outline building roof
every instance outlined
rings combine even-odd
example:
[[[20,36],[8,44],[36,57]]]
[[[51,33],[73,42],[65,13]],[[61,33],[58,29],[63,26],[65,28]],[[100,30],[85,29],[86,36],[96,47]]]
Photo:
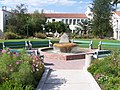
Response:
[[[68,14],[62,13],[44,13],[45,17],[52,18],[86,18],[88,17],[84,14],[70,14],[66,13]]]
[[[3,12],[12,13],[12,12],[6,10],[2,10]]]
[[[120,11],[116,11],[116,13],[119,17],[120,15]]]

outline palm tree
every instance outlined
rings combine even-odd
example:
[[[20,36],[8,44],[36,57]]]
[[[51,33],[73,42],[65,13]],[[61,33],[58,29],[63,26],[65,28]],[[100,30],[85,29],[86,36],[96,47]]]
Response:
[[[88,20],[84,20],[80,22],[79,22],[76,27],[77,33],[81,34],[80,35],[84,34],[88,34],[89,30],[89,25],[88,27],[89,23]]]
[[[24,4],[19,4],[21,5],[17,5],[15,10],[14,8],[12,11],[14,13],[21,14],[25,14],[27,11],[27,6]]]
[[[113,5],[116,5],[116,7],[119,2],[120,4],[120,0],[113,0]]]

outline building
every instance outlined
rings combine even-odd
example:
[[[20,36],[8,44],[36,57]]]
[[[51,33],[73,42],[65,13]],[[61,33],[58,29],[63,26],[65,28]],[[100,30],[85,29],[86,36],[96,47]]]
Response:
[[[120,11],[116,11],[118,12],[114,12],[112,16],[112,20],[113,32],[113,38],[117,40],[120,40]],[[91,10],[89,9],[93,6],[88,6],[86,13],[86,15],[89,19],[93,19],[93,14]]]
[[[86,10],[85,14],[80,13],[82,14],[75,13],[77,14],[73,13],[44,13],[44,15],[48,18],[47,21],[48,22],[56,22],[60,21],[64,22],[64,23],[69,25],[70,29],[72,32],[72,33],[76,30],[77,24],[83,20],[91,19],[93,18],[93,14],[90,9],[91,7],[92,6],[88,6],[87,11]],[[113,21],[112,20],[113,26],[113,38],[119,40],[120,40],[120,11],[116,11],[118,12],[113,13],[112,19]],[[8,22],[8,19],[11,14],[12,13],[6,10],[8,9],[4,6],[3,6],[1,11],[0,12],[0,37],[2,36],[2,32],[5,30],[5,26]]]
[[[113,25],[113,35],[114,39],[120,40],[120,11],[116,11],[118,12],[114,13],[112,18],[113,22],[112,21]]]
[[[45,17],[49,18],[47,20],[47,22],[57,22],[62,21],[63,23],[68,24],[70,29],[72,32],[72,33],[76,30],[77,24],[83,20],[87,20],[87,16],[84,14],[75,14],[71,13],[73,14],[67,13],[44,13]]]
[[[6,10],[6,6],[5,8],[4,6],[0,12],[0,38],[2,35],[3,30],[4,32],[5,26],[8,22],[8,19],[11,14],[11,13]]]

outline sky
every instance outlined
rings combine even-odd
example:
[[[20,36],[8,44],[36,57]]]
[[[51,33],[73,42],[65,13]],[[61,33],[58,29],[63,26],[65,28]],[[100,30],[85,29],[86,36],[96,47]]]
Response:
[[[35,11],[36,10],[38,10],[40,12],[43,8],[44,12],[53,13],[53,12],[60,13],[83,13],[87,10],[87,6],[93,1],[91,0],[0,0],[0,8],[2,8],[2,6],[7,6],[7,10],[10,10],[15,8],[17,6],[15,5],[20,5],[21,3],[27,5],[28,11],[28,13],[31,13]]]
[[[85,13],[86,9],[87,11],[87,6],[91,4],[89,3],[92,3],[93,0],[0,0],[0,8],[2,8],[2,6],[7,6],[7,10],[10,10],[15,8],[17,6],[15,5],[20,5],[21,3],[27,5],[28,11],[28,13],[32,13],[36,10],[38,10],[40,13],[43,8],[44,12],[49,13],[55,13],[53,12],[60,13]],[[120,5],[118,5],[118,8],[120,7]],[[120,10],[119,8],[118,10],[120,11]]]

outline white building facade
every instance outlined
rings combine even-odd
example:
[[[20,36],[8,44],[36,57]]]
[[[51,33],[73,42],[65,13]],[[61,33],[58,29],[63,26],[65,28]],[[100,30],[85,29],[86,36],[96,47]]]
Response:
[[[113,35],[114,39],[120,40],[120,11],[115,13],[114,13],[112,18],[113,22],[112,21],[113,25]]]
[[[5,30],[5,26],[8,22],[8,19],[11,14],[11,13],[5,10],[1,10],[0,13],[0,38],[2,36],[2,32]]]
[[[62,13],[44,13],[45,17],[49,18],[47,20],[47,22],[57,22],[62,21],[63,23],[68,24],[70,29],[72,32],[72,33],[77,29],[75,28],[79,25],[76,25],[83,20],[87,20],[88,19],[86,15],[84,14],[76,14]]]

